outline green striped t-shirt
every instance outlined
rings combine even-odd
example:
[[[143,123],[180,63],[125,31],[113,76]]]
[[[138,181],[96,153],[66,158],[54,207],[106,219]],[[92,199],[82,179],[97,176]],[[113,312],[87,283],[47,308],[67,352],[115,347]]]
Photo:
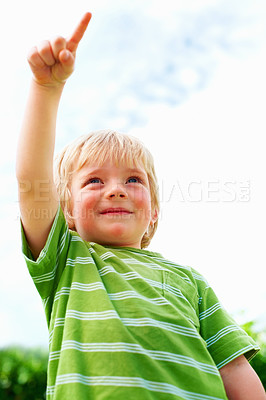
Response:
[[[68,229],[62,210],[59,208],[45,246],[38,259],[34,261],[23,233],[23,250],[29,271],[44,304],[50,338],[48,371],[47,400],[175,400],[179,399],[194,400],[219,400],[227,398],[218,369],[243,353],[249,359],[258,351],[258,347],[253,341],[234,321],[223,308],[212,289],[201,275],[190,267],[178,265],[165,259],[159,253],[131,248],[113,248],[83,241],[78,234]]]

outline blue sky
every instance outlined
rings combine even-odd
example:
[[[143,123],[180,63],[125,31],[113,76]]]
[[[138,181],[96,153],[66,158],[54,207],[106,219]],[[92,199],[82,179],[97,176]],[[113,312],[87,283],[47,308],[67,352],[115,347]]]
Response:
[[[47,0],[40,12],[40,2],[27,0],[22,2],[15,1],[0,6],[0,25],[2,42],[1,84],[0,103],[2,142],[0,150],[1,196],[1,250],[0,315],[1,321],[0,346],[16,343],[27,345],[47,345],[47,330],[40,300],[27,271],[20,250],[19,216],[14,169],[16,145],[31,75],[25,59],[29,48],[42,40],[59,34],[68,36],[84,11],[92,11],[93,19],[79,49],[75,71],[66,86],[59,111],[56,150],[78,135],[95,129],[110,128],[135,135],[144,142],[154,155],[161,192],[161,211],[159,228],[150,248],[179,263],[193,266],[206,276],[225,306],[240,321],[255,318],[265,325],[266,292],[265,287],[265,154],[266,32],[266,6],[263,0],[197,0],[175,1],[140,0],[128,1],[76,0],[75,5],[61,1]]]

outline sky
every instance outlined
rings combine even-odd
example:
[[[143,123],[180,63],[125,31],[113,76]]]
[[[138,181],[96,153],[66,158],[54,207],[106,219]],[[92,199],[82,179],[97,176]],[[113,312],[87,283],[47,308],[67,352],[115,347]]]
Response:
[[[74,5],[61,0],[41,2],[29,0],[15,1],[0,4],[1,63],[0,68],[0,120],[2,136],[0,151],[1,197],[0,215],[1,219],[0,347],[14,344],[47,347],[48,333],[41,301],[28,273],[21,252],[19,212],[15,174],[15,162],[17,143],[31,77],[26,57],[30,48],[44,39],[50,39],[57,35],[69,36],[85,11],[92,11],[93,17],[78,50],[75,70],[65,88],[58,115],[56,151],[79,135],[93,130],[109,128],[133,135],[141,139],[153,154],[159,183],[161,207],[158,230],[149,248],[180,264],[192,266],[206,277],[227,310],[241,323],[252,319],[257,321],[258,329],[266,329],[265,246],[265,175],[266,37],[266,3],[262,0],[164,0],[122,0],[76,0]]]

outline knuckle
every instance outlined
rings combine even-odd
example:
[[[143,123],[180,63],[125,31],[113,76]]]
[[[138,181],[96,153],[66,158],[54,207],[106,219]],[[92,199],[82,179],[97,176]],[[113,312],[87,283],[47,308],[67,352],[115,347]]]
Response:
[[[58,59],[60,52],[66,48],[66,40],[61,36],[56,36],[51,42],[52,49],[54,57],[57,59]]]
[[[52,41],[53,46],[64,48],[66,46],[66,42],[65,38],[61,36],[56,36],[58,37],[55,37]]]
[[[38,51],[36,47],[36,46],[32,48],[28,51],[27,57],[27,61],[30,62],[35,58],[36,58],[37,53],[38,55]]]
[[[38,52],[41,54],[45,54],[50,51],[50,44],[48,40],[43,40],[45,41],[40,42],[37,47]]]

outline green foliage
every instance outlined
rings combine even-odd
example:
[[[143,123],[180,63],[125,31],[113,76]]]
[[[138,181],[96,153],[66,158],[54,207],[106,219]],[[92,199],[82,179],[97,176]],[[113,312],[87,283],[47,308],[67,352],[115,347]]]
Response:
[[[48,355],[46,351],[39,349],[27,349],[10,347],[12,348],[0,349],[0,400],[44,400],[45,396],[47,373],[46,375]]]
[[[241,326],[255,341],[260,347],[261,349],[259,353],[252,359],[250,363],[258,375],[265,389],[266,389],[266,336],[265,332],[259,331],[258,333],[255,328],[256,323],[254,321],[250,321]]]

